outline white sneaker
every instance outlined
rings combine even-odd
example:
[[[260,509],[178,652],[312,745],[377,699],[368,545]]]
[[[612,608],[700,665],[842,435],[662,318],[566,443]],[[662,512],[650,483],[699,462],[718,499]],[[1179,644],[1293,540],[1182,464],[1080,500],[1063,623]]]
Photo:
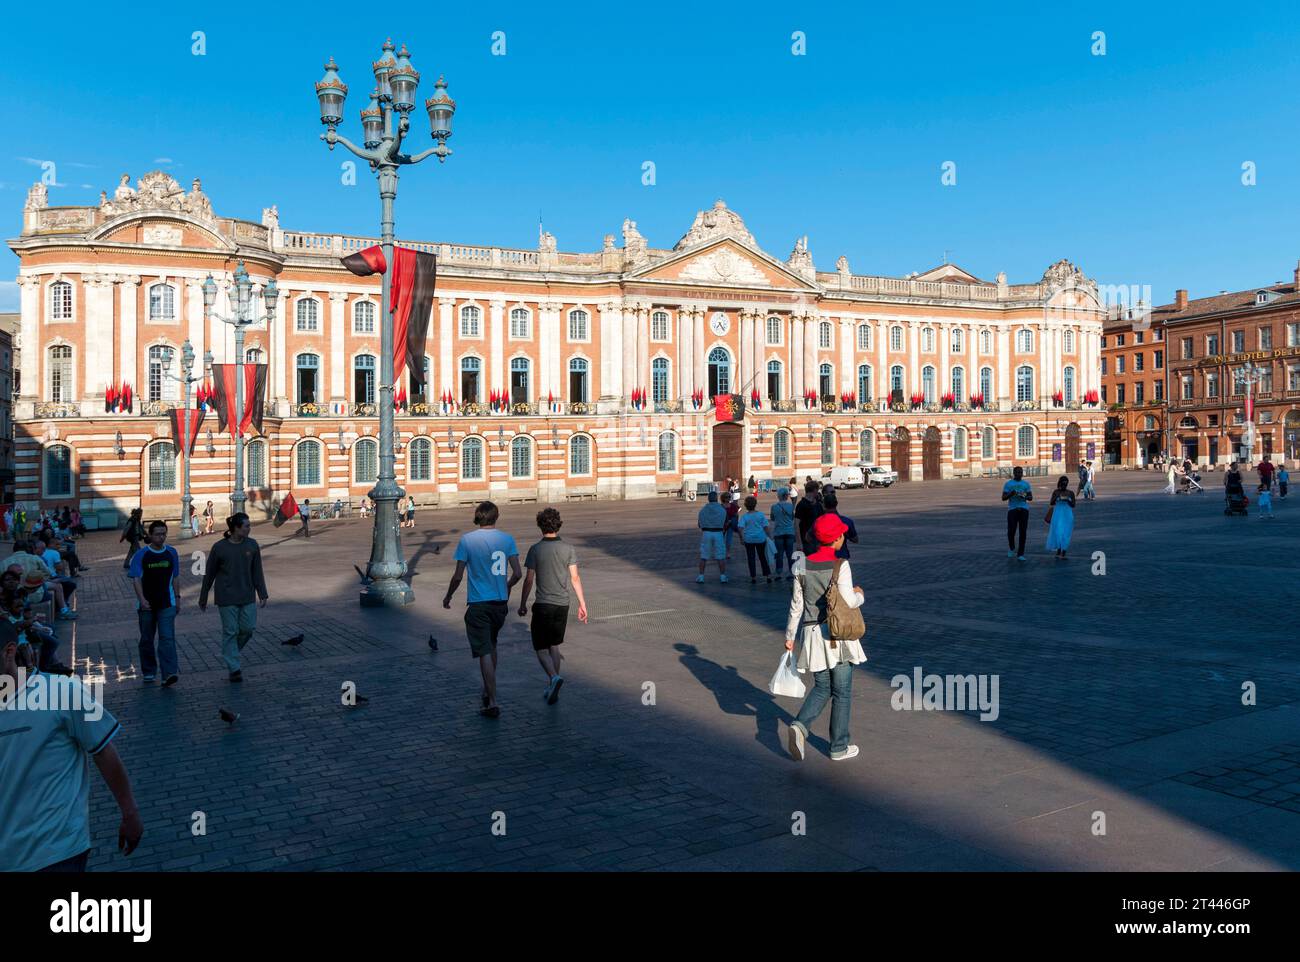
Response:
[[[799,761],[805,760],[805,736],[799,726],[791,724],[788,729],[788,749],[792,758]]]
[[[720,583],[728,583],[728,577],[723,573],[720,577]]]
[[[697,576],[696,583],[701,584],[705,583],[705,575],[701,574]]]
[[[855,745],[848,745],[842,754],[832,754],[831,759],[835,761],[847,760],[856,757],[859,753],[859,748]]]

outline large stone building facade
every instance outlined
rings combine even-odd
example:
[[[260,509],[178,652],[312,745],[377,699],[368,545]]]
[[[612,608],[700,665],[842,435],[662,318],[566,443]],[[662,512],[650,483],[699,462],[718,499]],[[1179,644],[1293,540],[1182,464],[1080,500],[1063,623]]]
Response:
[[[804,237],[784,261],[762,251],[739,215],[718,201],[670,249],[652,248],[630,219],[594,253],[564,253],[544,231],[535,250],[398,241],[438,255],[438,290],[427,345],[428,390],[398,413],[397,480],[422,503],[653,496],[724,476],[789,479],[864,460],[894,468],[904,480],[986,474],[1018,464],[1037,470],[1064,470],[1101,449],[1104,413],[1097,404],[1103,312],[1093,283],[1063,260],[1031,284],[983,281],[950,264],[904,278],[854,274],[842,256],[831,273],[817,270]],[[21,390],[18,401],[17,500],[119,510],[140,503],[152,514],[179,513],[181,475],[165,412],[179,403],[179,360],[183,341],[220,362],[234,361],[233,333],[216,316],[204,317],[201,283],[210,273],[222,288],[214,314],[230,314],[229,285],[241,260],[260,289],[273,276],[281,295],[273,321],[247,330],[246,357],[270,365],[264,433],[249,444],[249,502],[267,509],[289,489],[300,499],[359,500],[370,489],[376,470],[380,279],[352,276],[339,258],[376,242],[371,238],[283,230],[272,207],[256,222],[217,215],[196,179],[188,192],[163,172],[151,172],[90,207],[50,207],[39,184],[28,194],[21,235],[8,243],[21,259]],[[234,477],[232,446],[209,417],[190,464],[194,501],[225,503]],[[738,424],[716,422],[712,393],[760,397]],[[129,383],[136,399],[132,413],[105,412],[105,387]]]

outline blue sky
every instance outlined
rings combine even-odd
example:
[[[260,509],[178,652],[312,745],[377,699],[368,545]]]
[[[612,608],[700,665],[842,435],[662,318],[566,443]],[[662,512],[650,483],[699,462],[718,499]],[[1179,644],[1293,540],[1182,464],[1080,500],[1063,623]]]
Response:
[[[817,5],[697,4],[400,5],[402,15],[366,17],[348,5],[170,8],[166,14],[72,2],[56,8],[23,4],[8,11],[0,49],[0,107],[8,122],[0,159],[0,205],[7,238],[19,234],[23,196],[47,159],[59,165],[51,204],[90,204],[122,174],[164,168],[185,185],[199,175],[219,214],[255,219],[274,202],[287,229],[376,233],[378,194],[364,166],[354,187],[339,183],[344,151],[324,148],[312,86],[333,54],[350,89],[344,133],[356,136],[379,45],[387,34],[411,47],[424,98],[443,72],[458,103],[452,158],[406,170],[398,193],[398,234],[415,239],[535,248],[539,213],[563,250],[594,250],[630,216],[653,246],[672,246],[699,210],[724,197],[768,252],[783,259],[803,233],[821,270],[845,253],[854,272],[899,275],[950,259],[986,279],[1005,269],[1012,282],[1035,281],[1050,262],[1066,256],[1104,284],[1149,285],[1158,304],[1184,286],[1195,296],[1287,279],[1300,254],[1297,98],[1300,28],[1288,4],[1254,3],[1227,17],[1221,5],[1090,4],[1087,11],[1042,4]],[[0,253],[0,310],[15,310],[17,257]],[[412,148],[429,146],[425,113],[417,108]],[[943,162],[956,163],[957,185],[941,185]],[[642,162],[656,163],[656,185],[641,184]],[[190,53],[195,30],[206,32],[206,55]],[[1242,186],[1242,163],[1256,164],[1256,186]],[[506,56],[491,55],[492,33],[506,35]],[[1097,30],[1106,34],[1106,56],[1090,53]],[[790,52],[795,30],[806,35],[806,55]]]

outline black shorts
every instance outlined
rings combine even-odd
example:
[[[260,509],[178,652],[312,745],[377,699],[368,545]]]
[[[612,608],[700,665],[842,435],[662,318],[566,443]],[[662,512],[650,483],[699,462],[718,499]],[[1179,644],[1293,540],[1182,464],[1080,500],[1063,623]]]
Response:
[[[534,650],[538,651],[563,644],[568,619],[569,605],[534,604],[531,625],[531,634]]]
[[[508,612],[508,603],[503,601],[469,603],[464,618],[468,640],[474,657],[489,655],[495,650],[499,633],[506,621]]]

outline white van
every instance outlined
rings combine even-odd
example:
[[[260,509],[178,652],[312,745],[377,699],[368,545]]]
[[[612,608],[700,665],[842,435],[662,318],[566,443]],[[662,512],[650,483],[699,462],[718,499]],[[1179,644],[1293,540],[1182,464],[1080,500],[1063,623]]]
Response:
[[[854,466],[847,467],[833,467],[828,475],[824,475],[821,480],[823,484],[830,484],[837,488],[858,488],[865,487],[866,480],[861,468]]]

